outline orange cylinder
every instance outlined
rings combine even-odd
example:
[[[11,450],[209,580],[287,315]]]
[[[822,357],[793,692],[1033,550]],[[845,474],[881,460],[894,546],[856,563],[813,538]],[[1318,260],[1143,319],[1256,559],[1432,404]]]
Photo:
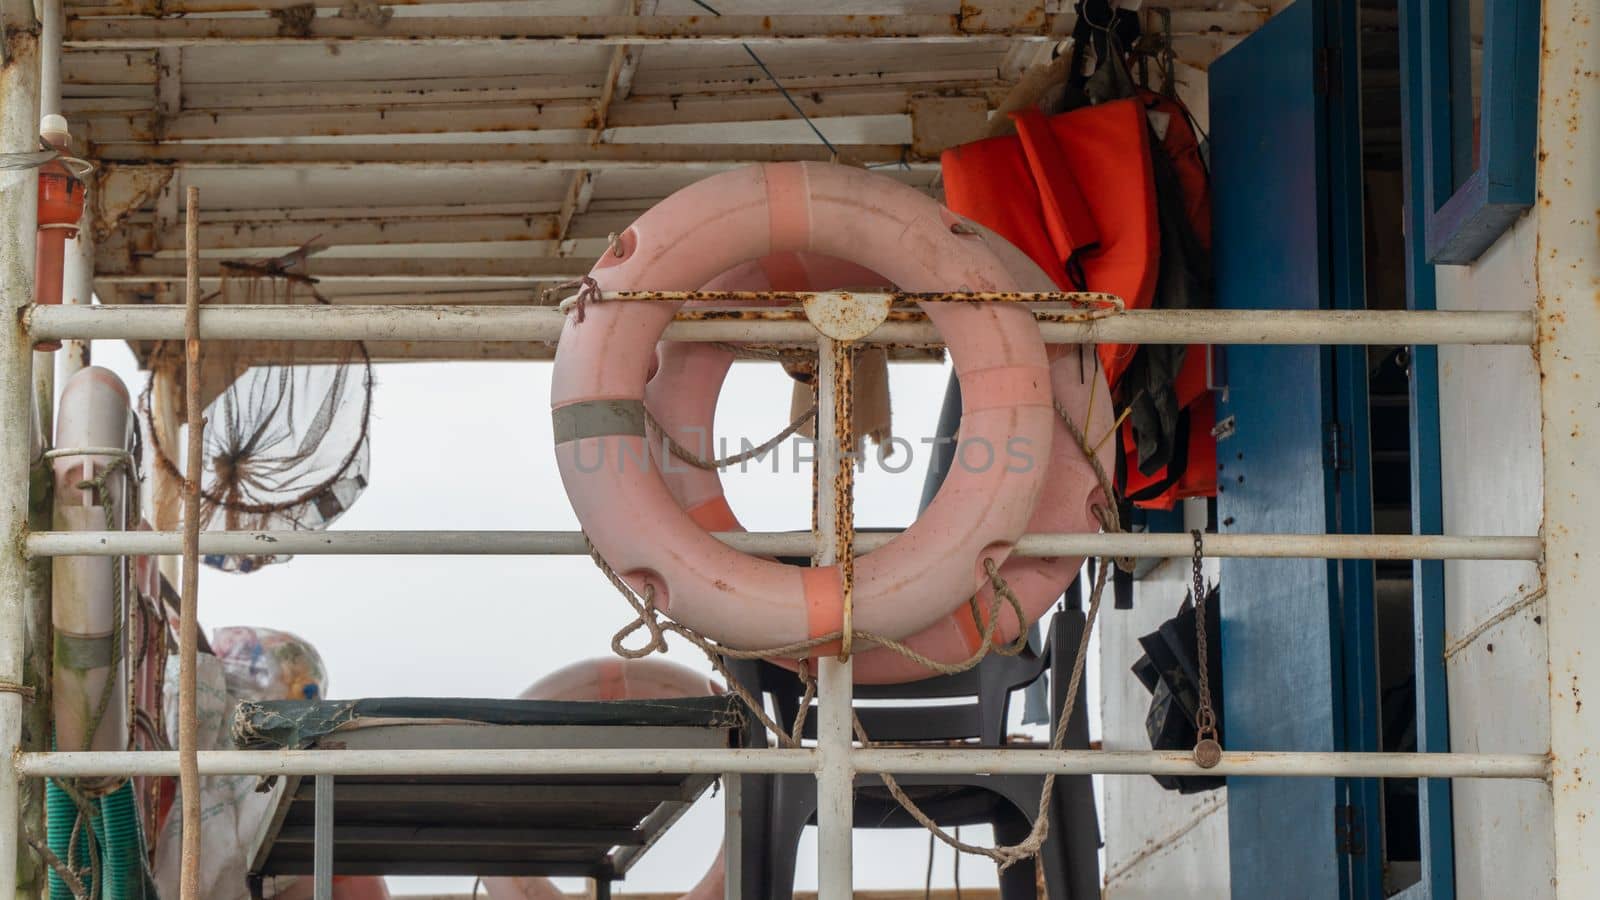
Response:
[[[34,304],[60,304],[62,300],[65,241],[75,235],[85,205],[86,186],[72,171],[64,161],[58,158],[41,167],[38,178],[37,221]],[[47,117],[42,129],[47,143],[65,154],[70,148],[70,137],[65,130],[65,123]],[[42,341],[34,344],[34,349],[53,351],[60,347],[59,341]]]

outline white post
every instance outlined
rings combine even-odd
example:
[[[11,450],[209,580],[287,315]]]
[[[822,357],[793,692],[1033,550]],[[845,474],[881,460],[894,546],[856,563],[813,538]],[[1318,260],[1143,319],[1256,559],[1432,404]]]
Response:
[[[91,305],[93,301],[95,242],[93,231],[93,194],[86,206],[77,236],[66,243],[63,277],[63,305]],[[57,354],[57,378],[61,384],[80,370],[91,364],[91,342],[87,340],[65,340]]]
[[[61,69],[63,14],[63,0],[42,0],[39,45],[39,69],[38,110],[40,117],[53,114],[59,115],[61,108]],[[36,417],[42,445],[52,444],[55,389],[55,360],[53,352],[40,352],[34,354],[32,381]]]
[[[1555,882],[1557,898],[1593,897],[1600,878],[1600,777],[1600,703],[1600,653],[1595,653],[1595,635],[1600,633],[1600,608],[1595,605],[1595,587],[1600,584],[1600,531],[1595,522],[1600,499],[1600,471],[1593,454],[1600,436],[1600,311],[1595,286],[1600,277],[1600,170],[1600,87],[1594,80],[1595,48],[1600,47],[1600,21],[1590,0],[1548,0],[1544,5],[1544,33],[1539,110],[1540,158],[1537,214],[1538,358],[1541,374],[1546,631],[1548,636]]]
[[[0,455],[0,900],[11,900],[17,895],[20,799],[15,763],[21,740],[25,618],[24,603],[28,574],[21,541],[26,529],[28,504],[30,394],[32,357],[29,335],[18,325],[20,312],[32,302],[36,223],[36,170],[0,172],[0,323]],[[0,0],[0,152],[27,153],[38,147],[38,45],[31,3],[26,0]]]
[[[64,21],[63,0],[41,0],[40,7],[39,105],[38,117],[61,114],[62,104],[62,45]]]
[[[850,659],[828,654],[819,659],[818,684],[818,900],[846,900],[853,895],[853,867],[854,775],[850,758],[853,747],[853,667]],[[825,336],[818,338],[818,416],[816,424],[816,564],[843,566],[845,610],[852,590],[853,470],[849,460],[840,460],[853,427],[850,386],[851,362],[849,345]],[[842,623],[847,634],[853,625],[847,612]]]
[[[313,859],[313,900],[333,900],[333,866],[335,806],[334,785],[334,775],[316,776],[314,782],[314,836]]]

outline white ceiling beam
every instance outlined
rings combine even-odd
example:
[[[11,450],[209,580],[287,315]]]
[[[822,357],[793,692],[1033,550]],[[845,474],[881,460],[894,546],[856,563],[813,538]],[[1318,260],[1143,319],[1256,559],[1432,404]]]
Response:
[[[782,121],[800,118],[788,100],[777,90],[734,94],[604,100],[568,100],[537,103],[498,100],[430,105],[310,105],[243,110],[187,107],[170,114],[129,115],[122,111],[88,117],[96,142],[143,141],[238,140],[280,137],[324,137],[413,134],[451,134],[564,130],[595,132],[610,128]],[[813,119],[909,114],[914,98],[934,93],[961,93],[997,101],[1005,88],[936,84],[923,86],[868,87],[794,93],[795,102]]]
[[[162,6],[164,18],[100,18],[76,7],[67,28],[66,47],[87,50],[135,50],[171,46],[352,42],[383,43],[410,46],[494,42],[637,44],[664,43],[848,43],[866,40],[911,43],[991,41],[1059,41],[1071,33],[1076,17],[1070,13],[1040,13],[1019,18],[990,20],[972,15],[883,14],[877,15],[782,15],[670,16],[657,15],[529,16],[405,16],[378,23],[332,15],[314,17],[302,28],[288,26],[273,16],[175,17],[170,0]],[[1271,13],[1257,9],[1212,10],[1204,0],[1173,3],[1173,35],[1246,34],[1260,26]],[[244,12],[267,12],[275,0],[263,0]]]
[[[462,143],[262,144],[109,143],[96,146],[96,160],[111,167],[136,164],[169,166],[184,169],[208,168],[221,169],[269,167],[349,169],[357,166],[372,174],[383,168],[437,168],[441,166],[526,169],[644,169],[717,170],[735,166],[784,161],[830,161],[828,149],[818,144],[490,144]],[[901,144],[839,145],[841,164],[878,165],[905,163],[915,170],[937,171],[937,161],[909,158]]]
[[[605,80],[595,105],[595,116],[588,138],[588,143],[593,146],[603,143],[613,106],[630,95],[643,49],[639,45],[621,44],[613,49]],[[586,212],[593,197],[596,173],[589,169],[579,169],[572,174],[557,220],[556,239],[561,242],[568,239],[574,217]],[[656,0],[629,0],[629,13],[636,18],[645,14],[653,14],[657,6]]]
[[[189,83],[183,88],[186,107],[211,111],[308,106],[391,107],[482,102],[544,103],[555,100],[592,100],[602,93],[606,80],[583,74],[534,73],[502,76],[431,78]],[[995,68],[966,67],[913,70],[878,70],[863,62],[863,71],[839,73],[784,73],[779,76],[791,91],[826,91],[835,89],[907,86],[919,91],[978,91],[994,86]],[[752,65],[702,70],[665,70],[654,72],[651,79],[634,85],[628,96],[689,98],[768,93],[769,80]],[[110,90],[105,82],[96,82],[91,96],[149,96],[148,85],[129,84]]]
[[[1007,40],[1056,40],[1070,32],[1071,18],[1065,15],[1034,16],[1030,24],[1008,27],[957,15],[887,15],[659,16],[598,15],[594,16],[398,17],[379,24],[329,15],[313,18],[303,27],[287,28],[280,19],[266,16],[110,19],[78,18],[68,23],[66,43],[69,48],[123,49],[177,46],[359,42],[403,45],[524,42],[628,44],[658,43],[768,43],[886,41],[907,42],[966,42],[978,39]]]
[[[588,261],[557,257],[501,258],[443,258],[365,259],[324,258],[312,256],[297,271],[329,284],[384,283],[472,283],[514,285],[570,280],[584,275],[592,264]],[[183,259],[141,258],[122,268],[97,266],[96,280],[111,284],[166,284],[182,282],[185,276]],[[222,260],[202,260],[200,266],[201,280],[209,284],[220,280],[226,268]]]

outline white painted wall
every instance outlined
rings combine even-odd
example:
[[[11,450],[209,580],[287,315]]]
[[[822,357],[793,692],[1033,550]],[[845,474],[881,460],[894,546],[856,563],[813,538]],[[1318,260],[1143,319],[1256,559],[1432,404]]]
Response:
[[[1463,752],[1544,752],[1550,747],[1547,652],[1540,576],[1534,564],[1517,562],[1451,562],[1446,565],[1446,652],[1452,750]],[[1538,368],[1530,348],[1445,347],[1439,352],[1445,533],[1455,534],[1535,534],[1542,519],[1541,448]],[[1456,781],[1453,790],[1457,891],[1460,898],[1553,897],[1552,799],[1547,784],[1510,781]],[[1438,308],[1457,310],[1530,310],[1534,307],[1537,212],[1528,214],[1471,267],[1442,267],[1437,270]]]
[[[1188,797],[1164,790],[1149,776],[1106,776],[1102,783],[1105,897],[1111,900],[1164,900],[1172,897],[1221,898],[1229,895],[1226,789]],[[1192,578],[1186,561],[1170,559],[1135,585],[1135,605],[1132,610],[1102,609],[1100,623],[1102,739],[1106,750],[1150,750],[1144,720],[1151,696],[1129,670],[1141,651],[1136,639],[1151,632],[1179,609]],[[1208,581],[1217,578],[1214,561],[1204,566]]]

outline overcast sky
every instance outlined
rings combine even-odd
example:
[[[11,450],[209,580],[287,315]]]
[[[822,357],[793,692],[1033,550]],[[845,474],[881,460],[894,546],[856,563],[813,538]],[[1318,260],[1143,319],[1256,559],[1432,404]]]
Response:
[[[543,674],[577,660],[607,655],[611,634],[630,618],[627,606],[585,557],[303,557],[247,575],[229,575],[202,566],[200,611],[203,628],[253,624],[292,631],[314,643],[326,661],[332,697],[421,696],[512,697]],[[550,451],[549,363],[458,363],[377,366],[373,409],[371,486],[335,527],[358,530],[485,529],[577,529]],[[857,480],[857,519],[862,526],[903,526],[914,518],[927,461],[917,438],[933,434],[948,369],[940,365],[908,364],[890,368],[895,430],[918,448],[912,466],[897,476],[870,464]],[[629,892],[686,889],[696,882],[716,852],[721,832],[721,800],[706,797],[645,856],[623,886]],[[730,504],[751,530],[809,529],[810,468],[793,469],[787,455],[779,475],[766,466],[724,475]],[[789,380],[775,364],[737,364],[720,399],[717,434],[762,441],[788,423]],[[922,886],[929,850],[923,831],[857,831],[856,882],[863,889]],[[124,344],[100,341],[94,345],[94,362],[119,372],[136,396],[144,381]],[[395,893],[470,890],[471,879],[393,879]],[[991,863],[966,857],[960,876],[964,887],[996,883]],[[815,887],[814,833],[808,831],[798,867],[797,888]],[[934,885],[952,884],[953,856],[942,844],[936,851]],[[708,672],[710,667],[693,647],[676,646],[669,659]],[[987,829],[967,829],[962,836],[988,841]]]

